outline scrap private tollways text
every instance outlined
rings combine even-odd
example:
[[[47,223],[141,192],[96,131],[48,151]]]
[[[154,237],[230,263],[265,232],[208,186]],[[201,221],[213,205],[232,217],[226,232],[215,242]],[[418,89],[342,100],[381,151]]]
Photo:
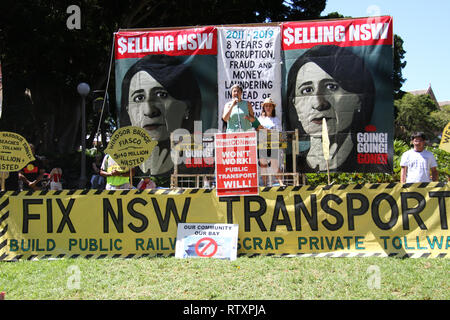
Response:
[[[123,247],[123,239],[117,238],[106,239],[88,238],[70,238],[62,240],[58,240],[50,239],[9,239],[9,250],[12,252],[51,252],[60,251],[57,249],[64,249],[70,252],[101,253],[105,253],[126,251]],[[311,236],[309,237],[297,237],[297,244],[296,250],[317,252],[324,251],[351,250],[365,250],[365,236]],[[408,240],[406,236],[380,236],[375,239],[379,244],[381,249],[386,250],[448,250],[450,247],[450,236],[417,236],[413,239]],[[283,252],[285,243],[284,237],[244,237],[238,239],[238,243],[237,250],[260,250],[268,252]],[[157,237],[155,238],[135,238],[133,251],[138,252],[164,252],[171,253],[175,251],[177,237]]]

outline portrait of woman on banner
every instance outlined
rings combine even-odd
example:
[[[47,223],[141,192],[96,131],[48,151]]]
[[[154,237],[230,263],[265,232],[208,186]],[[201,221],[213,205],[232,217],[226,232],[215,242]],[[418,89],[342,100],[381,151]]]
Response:
[[[298,163],[299,172],[322,172],[327,170],[322,147],[322,119],[326,119],[330,145],[330,154],[329,167],[331,171],[350,172],[357,169],[356,136],[357,132],[364,132],[364,128],[370,122],[374,106],[375,89],[372,76],[363,59],[346,48],[330,45],[318,45],[308,50],[295,61],[288,73],[287,92],[287,124],[290,130],[298,129],[300,137],[300,155]]]
[[[131,125],[144,128],[148,132],[152,139],[159,142],[150,156],[140,167],[144,174],[153,176],[169,174],[173,169],[174,165],[171,158],[170,134],[175,130],[181,128],[186,129],[192,134],[195,120],[200,120],[201,102],[201,95],[198,83],[189,65],[182,63],[178,58],[164,55],[148,55],[136,62],[125,74],[122,84],[120,122],[121,126]]]

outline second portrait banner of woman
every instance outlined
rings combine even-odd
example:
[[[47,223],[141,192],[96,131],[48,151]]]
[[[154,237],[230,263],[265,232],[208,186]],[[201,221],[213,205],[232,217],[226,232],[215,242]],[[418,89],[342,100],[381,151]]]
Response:
[[[296,158],[298,173],[327,171],[322,148],[322,122],[326,120],[330,144],[329,170],[337,172],[393,172],[393,101],[392,74],[393,44],[392,16],[366,18],[276,23],[246,26],[241,24],[236,28],[213,26],[193,28],[173,28],[119,31],[115,35],[115,63],[116,103],[120,126],[130,125],[143,127],[158,144],[150,157],[141,167],[142,172],[153,176],[171,174],[176,164],[180,173],[214,173],[213,133],[226,131],[226,124],[222,121],[225,96],[231,90],[223,86],[238,84],[243,88],[243,96],[251,105],[255,115],[259,117],[264,99],[270,97],[279,108],[277,112],[283,131],[298,132],[298,154]],[[172,133],[185,146],[172,153],[170,137]],[[287,148],[287,158],[292,150]]]

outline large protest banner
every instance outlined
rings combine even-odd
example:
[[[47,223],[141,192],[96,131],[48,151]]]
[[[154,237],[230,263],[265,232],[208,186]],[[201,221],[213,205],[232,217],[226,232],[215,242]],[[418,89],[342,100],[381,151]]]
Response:
[[[115,56],[116,96],[117,110],[120,115],[120,126],[130,125],[144,128],[158,144],[148,160],[139,167],[145,174],[158,175],[168,174],[173,168],[171,152],[170,134],[178,129],[178,133],[190,134],[194,133],[194,122],[198,121],[200,128],[196,128],[200,133],[208,128],[217,127],[217,32],[215,27],[202,27],[198,28],[151,29],[143,30],[121,30],[115,34]],[[213,169],[213,163],[206,166]]]
[[[376,184],[261,188],[259,196],[217,197],[212,189],[197,189],[101,191],[97,190],[76,190],[37,192],[2,192],[0,199],[0,260],[12,260],[57,257],[80,257],[92,258],[115,257],[135,257],[174,254],[178,223],[239,224],[238,255],[264,254],[312,256],[369,256],[448,257],[450,241],[448,209],[450,205],[450,188],[449,184],[432,182],[421,184]]]
[[[288,130],[299,129],[300,139],[298,165],[299,172],[326,172],[326,163],[323,158],[321,137],[322,119],[326,119],[330,140],[330,170],[340,172],[392,172],[393,164],[393,127],[392,48],[393,41],[392,18],[387,16],[368,18],[296,22],[282,23],[282,47],[284,54],[284,77],[283,96]]]
[[[239,84],[243,89],[243,94],[242,99],[251,102],[256,118],[261,115],[262,107],[262,103],[265,98],[271,97],[277,105],[281,105],[281,69],[280,30],[279,26],[264,27],[258,26],[248,27],[250,26],[244,26],[240,27],[224,27],[218,28],[218,100],[219,110],[218,115],[220,124],[225,103],[231,100],[231,87],[235,84]],[[282,111],[279,107],[277,117],[282,120]]]
[[[167,135],[180,128],[188,134],[210,130],[223,131],[222,111],[226,102],[230,100],[230,88],[237,83],[243,87],[243,98],[251,103],[256,116],[261,115],[261,102],[269,96],[277,103],[276,114],[282,121],[284,130],[293,131],[298,128],[300,136],[297,170],[301,172],[325,172],[326,163],[322,156],[320,135],[322,119],[326,118],[330,139],[330,170],[340,172],[392,172],[393,154],[392,41],[392,17],[379,17],[263,24],[132,30],[122,30],[115,34],[116,72],[116,96],[121,125],[143,126],[160,141],[151,160],[140,168],[154,175],[169,172],[174,166],[169,156],[171,147]],[[178,173],[213,173],[212,133],[200,139],[183,141]],[[157,117],[163,108],[155,103],[155,98],[147,100],[141,95],[130,96],[130,90],[138,83],[147,83],[146,87],[137,87],[135,91],[148,89],[153,80],[167,92],[154,91],[154,96],[166,95],[164,121]],[[313,85],[300,87],[300,81]],[[322,78],[310,79],[312,75]],[[143,112],[146,107],[152,112]],[[179,67],[179,60],[185,68]],[[195,120],[202,120],[195,126]]]

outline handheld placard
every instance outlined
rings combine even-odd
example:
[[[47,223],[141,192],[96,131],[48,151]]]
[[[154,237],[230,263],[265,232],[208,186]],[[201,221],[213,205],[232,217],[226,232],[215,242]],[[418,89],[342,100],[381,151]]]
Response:
[[[1,185],[2,191],[5,190],[5,181],[8,176],[8,172],[14,172],[18,171],[22,169],[29,163],[35,159],[32,151],[30,146],[24,137],[18,134],[4,131],[0,133],[0,173]]]
[[[145,129],[133,126],[127,126],[119,129],[114,132],[106,149],[105,150],[123,170],[125,172],[130,169],[140,165],[148,159],[157,143],[157,141],[153,141],[152,139]],[[132,185],[132,174],[130,170],[130,182]]]

